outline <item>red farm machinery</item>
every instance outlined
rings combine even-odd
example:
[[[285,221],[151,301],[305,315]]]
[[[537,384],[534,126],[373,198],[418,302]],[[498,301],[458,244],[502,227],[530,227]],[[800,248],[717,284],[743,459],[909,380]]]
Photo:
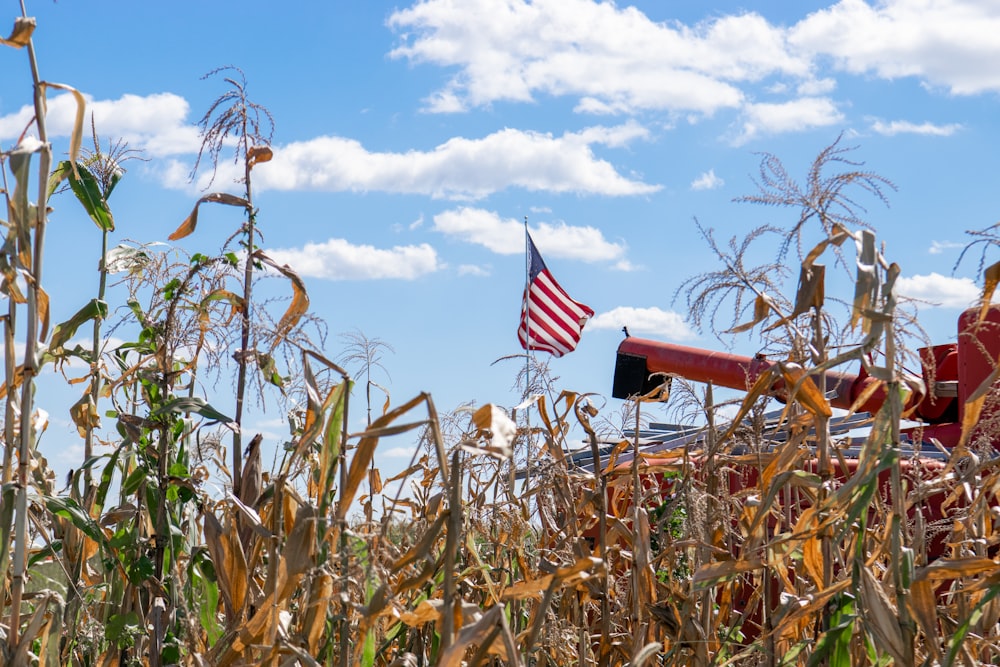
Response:
[[[718,616],[728,611],[744,618],[738,635],[745,641],[767,636],[779,646],[781,633],[801,610],[832,601],[849,589],[851,567],[890,572],[895,553],[912,554],[913,590],[942,596],[952,580],[933,568],[939,559],[987,566],[997,550],[992,526],[974,528],[962,523],[976,494],[969,489],[969,461],[995,445],[1000,406],[993,399],[1000,348],[1000,305],[967,310],[959,315],[956,341],[919,349],[921,382],[914,382],[902,408],[892,443],[884,434],[872,442],[887,394],[886,383],[864,372],[851,373],[837,368],[825,371],[820,383],[833,414],[829,418],[831,452],[825,471],[817,457],[815,432],[795,435],[787,413],[769,412],[753,446],[735,436],[739,423],[721,424],[710,437],[707,428],[652,424],[626,433],[624,441],[604,447],[599,462],[581,451],[571,458],[578,467],[591,471],[598,462],[608,481],[608,514],[630,525],[636,518],[631,509],[642,494],[644,507],[676,512],[680,505],[679,479],[698,488],[721,508],[722,521],[684,536],[678,552],[709,554],[690,575],[709,590]],[[618,347],[612,396],[623,399],[651,397],[672,377],[746,392],[767,377],[766,394],[785,403],[789,397],[788,375],[775,370],[783,362],[760,355],[751,357],[627,336]],[[686,592],[676,588],[658,610],[676,641],[683,641],[690,608]],[[904,524],[905,544],[893,553],[887,546],[895,530],[892,522]],[[809,544],[812,537],[838,543],[841,556]],[[977,502],[997,503],[994,490],[984,489]],[[840,496],[844,510],[835,524],[832,501]],[[687,557],[671,561],[673,571],[687,567]],[[987,468],[973,465],[982,478],[992,475]],[[893,492],[906,497],[894,509]],[[710,588],[729,577],[733,585]],[[854,585],[870,576],[854,573]],[[687,510],[686,521],[702,520]],[[724,431],[729,442],[714,440]],[[712,481],[701,471],[711,470]]]

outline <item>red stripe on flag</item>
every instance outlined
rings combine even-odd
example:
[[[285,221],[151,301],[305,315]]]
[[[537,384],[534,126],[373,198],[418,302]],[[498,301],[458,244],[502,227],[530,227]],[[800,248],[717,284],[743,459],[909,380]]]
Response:
[[[592,309],[572,299],[559,285],[547,270],[538,272],[526,291],[518,333],[518,337],[524,349],[550,352],[558,358],[574,350],[580,339],[583,325],[594,313]]]

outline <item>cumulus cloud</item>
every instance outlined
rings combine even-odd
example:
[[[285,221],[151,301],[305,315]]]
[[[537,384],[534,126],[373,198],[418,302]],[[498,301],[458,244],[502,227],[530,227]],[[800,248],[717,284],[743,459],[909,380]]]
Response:
[[[395,246],[389,249],[383,249],[368,245],[355,245],[343,239],[333,238],[321,243],[310,242],[300,248],[267,250],[268,254],[278,263],[291,265],[302,276],[333,280],[362,280],[385,279],[413,280],[442,268],[436,252],[429,244]]]
[[[485,277],[489,277],[491,274],[491,267],[487,266],[486,267],[475,265],[464,264],[457,267],[457,271],[460,276]]]
[[[626,326],[631,334],[650,334],[675,340],[687,340],[695,338],[696,334],[688,325],[679,313],[672,311],[666,311],[656,307],[642,308],[620,306],[606,312],[601,313],[590,319],[587,324],[587,329],[612,329],[619,330]]]
[[[525,247],[523,222],[512,218],[503,218],[495,212],[471,207],[465,207],[442,212],[434,217],[434,230],[470,243],[480,245],[497,254],[511,255],[524,253]],[[600,229],[588,226],[572,226],[560,221],[552,223],[541,223],[529,225],[530,233],[540,253],[546,258],[564,258],[592,262],[606,261],[620,263],[624,260],[626,249],[625,243],[613,243],[605,239]],[[621,268],[629,266],[625,262]]]
[[[675,21],[655,21],[634,7],[584,0],[509,0],[498,10],[495,0],[427,0],[391,14],[386,22],[400,37],[390,56],[414,64],[430,64],[453,70],[452,78],[425,100],[428,112],[457,112],[486,107],[498,101],[531,102],[548,95],[575,98],[578,113],[635,115],[650,111],[697,120],[726,109],[743,113],[748,123],[739,140],[833,124],[842,116],[826,98],[838,87],[830,70],[889,79],[912,77],[955,94],[973,94],[1000,90],[1000,70],[992,65],[1000,59],[1000,4],[975,0],[841,0],[790,25],[772,24],[756,12],[725,13],[691,25]],[[759,84],[786,98],[767,106],[751,102],[752,86]]]
[[[948,308],[966,308],[972,306],[980,294],[980,289],[971,278],[957,278],[945,276],[933,272],[927,275],[918,275],[907,277],[900,277],[897,282],[897,290],[900,295],[928,302],[930,305]]]
[[[734,141],[737,146],[759,137],[789,132],[796,132],[833,125],[844,121],[844,116],[837,108],[833,101],[827,98],[813,97],[778,103],[759,103],[747,105],[744,109],[740,132]]]
[[[159,93],[145,96],[127,94],[115,100],[95,100],[85,94],[87,119],[92,114],[98,131],[102,137],[115,137],[126,141],[131,148],[144,150],[150,158],[195,153],[200,145],[198,127],[186,122],[191,108],[185,99],[172,93]],[[75,99],[69,94],[52,96],[48,103],[47,130],[50,137],[67,137],[71,134],[77,109]],[[0,141],[18,138],[34,115],[33,106],[24,106],[16,112],[0,117]]]
[[[965,247],[966,244],[964,243],[949,241],[941,241],[933,240],[928,250],[929,254],[941,254],[947,250]]]
[[[837,86],[836,80],[832,78],[824,78],[820,79],[810,79],[799,84],[797,88],[798,95],[805,97],[809,97],[827,95],[833,92]]]
[[[442,0],[430,0],[391,14],[387,24],[400,34],[400,44],[390,53],[390,57],[458,69],[452,80],[425,101],[430,112],[453,112],[487,105],[497,101],[531,102],[537,95],[567,95],[579,98],[577,110],[592,113],[618,113],[649,109],[706,114],[740,105],[744,95],[733,82],[757,81],[773,73],[805,77],[810,69],[808,61],[787,49],[784,31],[753,12],[717,17],[692,26],[674,22],[655,22],[635,8],[578,0],[516,0],[504,3],[500,12],[492,0],[471,0],[459,3]]]
[[[690,184],[691,189],[696,191],[703,190],[709,190],[716,189],[724,185],[724,180],[719,177],[714,173],[714,169],[710,169],[709,171],[702,174]]]
[[[995,39],[1000,30],[1000,4],[975,0],[885,0],[872,4],[859,0],[842,0],[828,8],[814,12],[789,30],[789,42],[802,52],[814,56],[831,56],[840,69],[856,74],[872,74],[887,79],[916,77],[933,85],[944,87],[954,94],[970,94],[1000,90],[1000,70],[994,66],[1000,57],[1000,43]]]
[[[930,122],[916,123],[900,120],[886,122],[877,118],[871,123],[871,128],[874,132],[886,136],[894,136],[898,134],[913,134],[948,137],[963,128],[961,124],[936,125]]]
[[[326,136],[275,147],[273,159],[255,171],[255,186],[262,189],[366,192],[375,191],[423,195],[443,199],[475,200],[509,188],[551,192],[625,196],[651,194],[662,188],[620,175],[611,163],[595,156],[592,145],[619,147],[648,133],[635,122],[616,127],[594,127],[561,136],[513,129],[504,129],[479,139],[456,137],[427,151],[371,152],[356,140],[334,136]],[[187,168],[182,165],[168,173],[167,182],[175,187],[187,188]],[[232,180],[242,174],[240,166],[221,163],[218,179]],[[203,174],[197,185],[201,189],[207,185],[210,174]]]
[[[455,137],[429,150],[411,150],[403,152],[373,152],[356,140],[335,136],[324,136],[274,147],[273,161],[255,171],[255,184],[259,189],[368,192],[373,191],[425,195],[437,198],[475,200],[512,187],[530,191],[627,196],[651,194],[662,188],[621,173],[609,162],[595,155],[594,147],[620,148],[649,137],[649,131],[637,122],[631,121],[613,127],[596,126],[558,136],[506,128],[480,138]],[[192,163],[182,158],[196,153],[200,146],[198,127],[186,121],[190,111],[187,100],[170,92],[145,96],[125,95],[115,100],[87,100],[87,114],[93,113],[100,136],[121,138],[150,157],[164,159],[151,168],[167,187],[195,191],[206,188],[213,174],[202,168],[195,183],[188,182]],[[70,135],[77,107],[72,95],[55,95],[49,102],[48,131],[53,138]],[[16,139],[30,123],[34,109],[27,106],[0,118],[0,140]],[[242,176],[242,167],[222,160],[215,181],[233,182]]]

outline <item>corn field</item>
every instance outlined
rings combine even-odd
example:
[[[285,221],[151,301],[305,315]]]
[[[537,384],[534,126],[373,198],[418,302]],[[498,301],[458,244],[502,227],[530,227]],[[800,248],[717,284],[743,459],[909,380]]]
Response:
[[[253,203],[252,175],[270,159],[271,114],[246,97],[244,73],[229,67],[209,74],[227,87],[201,120],[203,168],[232,146],[245,170],[238,195],[222,190],[201,196],[169,240],[196,244],[199,207],[218,204],[234,211],[234,231],[225,247],[207,254],[107,243],[116,223],[109,202],[132,154],[125,143],[103,142],[91,124],[92,146],[85,148],[86,108],[81,92],[41,78],[32,45],[33,19],[19,17],[2,47],[27,53],[33,77],[35,118],[15,147],[0,147],[5,213],[0,261],[4,352],[2,485],[0,498],[0,665],[298,665],[305,666],[532,665],[973,665],[1000,662],[1000,571],[997,556],[1000,481],[991,429],[978,419],[995,394],[996,371],[965,412],[962,443],[932,462],[920,457],[900,434],[909,397],[930,390],[905,371],[915,324],[894,295],[899,272],[853,203],[860,194],[884,200],[891,183],[849,161],[838,140],[819,155],[801,187],[773,156],[765,156],[753,203],[794,209],[791,228],[756,230],[724,247],[703,231],[722,268],[687,281],[682,292],[695,324],[740,334],[757,331],[781,360],[721,411],[712,390],[673,381],[628,402],[617,428],[599,396],[568,391],[529,391],[517,409],[490,404],[441,415],[428,393],[372,411],[370,374],[366,403],[356,406],[354,377],[321,348],[304,280],[258,247],[264,220]],[[102,246],[94,297],[66,321],[52,326],[44,261],[47,217],[52,202],[81,207]],[[64,372],[81,391],[70,412],[86,453],[60,492],[39,442],[45,426],[37,378],[49,365]],[[858,452],[849,453],[833,431],[823,372],[861,363],[887,396]],[[684,402],[697,416],[698,438],[688,447],[653,453],[640,448],[639,430],[659,404]],[[243,429],[244,404],[269,391],[290,407],[290,431],[271,470],[264,467],[262,436]],[[56,90],[77,98],[77,121],[67,160],[56,162],[46,132],[46,100]],[[226,359],[234,380],[235,415],[222,414],[199,389]],[[408,438],[417,453],[406,469],[386,480],[375,465],[381,442]],[[853,276],[842,325],[825,297],[824,257]],[[265,272],[281,276],[290,296],[280,305],[255,298],[256,277]],[[779,248],[775,266],[745,266],[745,250],[758,241]],[[780,417],[764,429],[763,411],[777,381],[785,388]],[[796,256],[798,289],[785,295],[773,277]],[[987,268],[982,303],[990,303],[1000,269]],[[351,415],[368,408],[367,424],[353,432]],[[108,347],[111,328],[129,342]]]

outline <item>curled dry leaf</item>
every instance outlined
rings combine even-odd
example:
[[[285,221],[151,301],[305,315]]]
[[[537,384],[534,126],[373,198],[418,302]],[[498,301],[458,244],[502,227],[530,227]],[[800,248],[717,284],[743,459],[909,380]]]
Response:
[[[753,319],[750,321],[732,328],[724,333],[731,334],[741,333],[749,330],[767,318],[773,305],[773,300],[765,294],[759,294],[754,301],[754,310]]]
[[[225,193],[211,193],[199,199],[196,203],[191,213],[173,233],[168,236],[168,240],[174,241],[182,239],[190,235],[195,231],[197,224],[199,208],[202,203],[219,203],[232,206],[237,206],[249,209],[249,203],[246,199],[233,195]]]
[[[828,418],[832,416],[832,411],[829,402],[818,388],[813,380],[800,365],[793,363],[784,363],[779,365],[786,384],[790,391],[794,391],[794,398],[800,402],[805,408],[815,415]]]
[[[994,293],[998,284],[1000,284],[1000,261],[991,265],[984,270],[984,284],[980,299],[980,303],[979,322],[982,323],[985,319],[993,298]]]
[[[308,310],[310,302],[306,291],[304,282],[298,274],[287,265],[280,265],[262,251],[254,251],[253,257],[274,269],[290,280],[293,288],[293,297],[290,305],[279,321],[277,327],[272,345],[272,349],[276,348],[280,343],[297,324],[301,318]]]
[[[269,146],[263,145],[257,145],[259,146],[254,146],[249,149],[247,155],[248,166],[252,168],[256,164],[267,162],[271,160],[273,156],[272,150]]]
[[[491,441],[491,452],[504,458],[510,458],[513,453],[512,445],[517,433],[517,425],[508,416],[504,410],[493,404],[486,404],[475,411],[472,416],[473,422],[478,429],[477,437],[489,437]]]
[[[217,571],[220,592],[232,615],[239,616],[242,612],[247,598],[249,575],[245,556],[237,534],[234,530],[225,529],[212,511],[205,511],[204,516],[204,531],[207,548]]]
[[[68,160],[70,163],[75,177],[79,179],[80,176],[77,167],[77,160],[79,156],[81,147],[86,105],[86,101],[83,95],[77,90],[71,86],[65,84],[50,82],[42,82],[43,90],[50,88],[54,88],[68,92],[73,96],[76,103],[76,112],[74,118],[73,128],[70,137],[70,147]]]
[[[0,37],[0,44],[2,44],[16,48],[21,48],[29,44],[36,25],[36,20],[32,17],[16,17],[12,33],[5,39]]]

